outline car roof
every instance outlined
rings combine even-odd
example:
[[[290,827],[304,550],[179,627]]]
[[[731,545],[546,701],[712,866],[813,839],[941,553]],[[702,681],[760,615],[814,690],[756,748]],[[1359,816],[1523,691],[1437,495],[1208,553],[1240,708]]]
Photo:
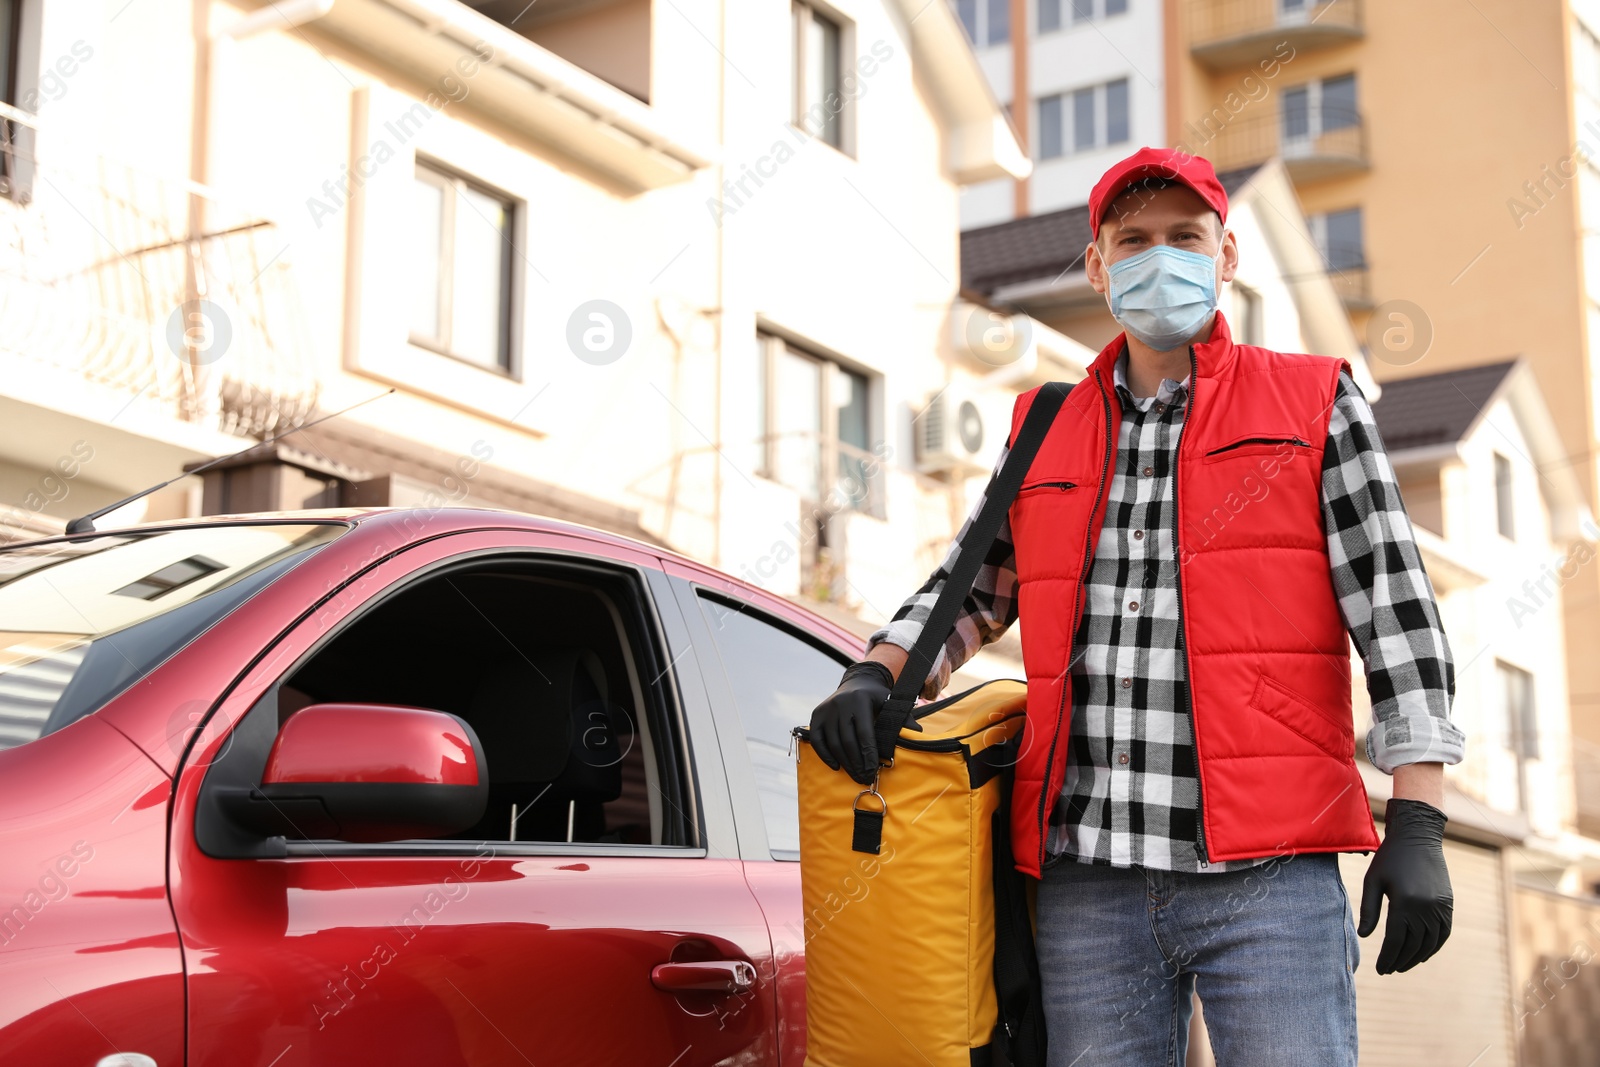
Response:
[[[96,530],[92,534],[60,535],[2,544],[0,551],[23,546],[31,546],[97,536],[188,527],[282,523],[333,523],[363,526],[411,525],[415,512],[427,511],[430,534],[497,528],[575,534],[600,544],[630,549],[680,564],[716,578],[726,592],[732,586],[754,599],[766,599],[779,614],[802,613],[815,628],[835,634],[847,644],[860,645],[861,637],[819,613],[708,564],[660,546],[575,522],[492,508],[454,505],[435,508],[374,507],[349,507],[204,516],[164,520]]]

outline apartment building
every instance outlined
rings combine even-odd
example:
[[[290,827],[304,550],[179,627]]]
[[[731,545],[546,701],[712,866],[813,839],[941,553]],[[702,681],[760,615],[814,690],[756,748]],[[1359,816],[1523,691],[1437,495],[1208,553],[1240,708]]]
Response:
[[[1487,2],[1467,11],[1445,3],[1403,4],[1184,0],[1176,23],[1180,36],[1167,55],[1170,89],[1167,138],[1230,168],[1272,156],[1284,159],[1312,225],[1312,237],[1382,380],[1496,362],[1515,354],[1525,359],[1549,405],[1563,447],[1551,462],[1576,471],[1591,507],[1596,499],[1597,383],[1593,327],[1597,320],[1593,217],[1600,209],[1595,153],[1600,147],[1600,9],[1589,2],[1538,6]],[[1594,744],[1600,741],[1600,662],[1581,654],[1569,657],[1567,685],[1583,771],[1578,819],[1591,834],[1600,831]],[[1600,568],[1584,566],[1565,599],[1569,646],[1580,651],[1600,640]],[[1260,78],[1261,64],[1273,61],[1281,72],[1270,86]],[[1441,47],[1416,48],[1424,38]]]
[[[8,1],[0,4],[3,195],[0,199],[0,358],[0,480],[13,532],[58,532],[66,520],[322,414],[352,410],[152,495],[106,521],[337,504],[480,504],[554,515],[667,545],[786,594],[824,599],[871,628],[879,608],[920,582],[965,508],[979,450],[917,449],[915,417],[946,390],[1008,413],[1010,395],[1083,363],[1077,345],[1046,341],[980,391],[966,385],[996,371],[974,307],[958,299],[958,195],[963,184],[1024,176],[1030,166],[951,9],[903,0],[736,4],[722,0],[505,0],[292,0],[278,5]]]
[[[975,183],[962,192],[961,221],[965,229],[1083,203],[1094,182],[1107,167],[1139,145],[1162,143],[1166,128],[1163,50],[1165,12],[1161,0],[949,0],[959,15],[995,94],[1007,103],[1030,150],[1034,166],[1031,177]]]

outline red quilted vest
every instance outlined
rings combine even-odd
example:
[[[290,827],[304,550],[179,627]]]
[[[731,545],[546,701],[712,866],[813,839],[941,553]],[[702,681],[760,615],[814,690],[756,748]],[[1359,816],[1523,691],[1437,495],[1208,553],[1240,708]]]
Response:
[[[1200,846],[1210,862],[1293,852],[1368,851],[1379,845],[1363,784],[1354,760],[1349,645],[1332,584],[1320,503],[1322,453],[1342,360],[1235,344],[1219,312],[1209,342],[1192,346],[1190,402],[1179,441],[1173,489],[1176,504],[1178,595],[1200,782]],[[1092,363],[1087,379],[1071,389],[1008,515],[1016,548],[1022,645],[1028,685],[1027,728],[1013,791],[1012,832],[1018,870],[1038,877],[1044,860],[1049,811],[1064,782],[1071,707],[1067,670],[1083,602],[1083,585],[1101,531],[1121,416],[1112,370],[1124,343],[1120,334]],[[1011,433],[1019,428],[1037,390],[1018,397]]]

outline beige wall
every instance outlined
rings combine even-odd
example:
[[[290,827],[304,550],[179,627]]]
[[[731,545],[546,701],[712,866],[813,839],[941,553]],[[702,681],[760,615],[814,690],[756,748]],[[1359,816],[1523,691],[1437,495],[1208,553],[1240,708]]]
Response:
[[[1592,381],[1588,352],[1577,182],[1550,183],[1539,207],[1523,187],[1569,157],[1580,135],[1574,119],[1565,5],[1530,5],[1512,0],[1486,0],[1469,8],[1443,0],[1361,4],[1366,32],[1360,40],[1322,50],[1298,49],[1265,98],[1241,112],[1240,119],[1277,111],[1283,89],[1315,79],[1354,71],[1371,167],[1352,175],[1297,186],[1308,215],[1361,205],[1371,294],[1381,316],[1390,301],[1407,301],[1421,309],[1433,331],[1432,347],[1416,362],[1385,361],[1382,345],[1373,344],[1372,370],[1379,381],[1524,355],[1529,361],[1587,494],[1594,500]],[[1208,112],[1239,79],[1241,70],[1209,73],[1188,57],[1186,42],[1178,42],[1181,99],[1174,127]],[[1576,650],[1600,645],[1600,571],[1591,565],[1567,592],[1567,641]],[[1579,732],[1600,740],[1600,657],[1574,654],[1567,667],[1574,719]],[[1354,310],[1351,321],[1369,342],[1369,311]],[[1515,197],[1538,211],[1516,217],[1508,204]],[[1600,136],[1583,134],[1591,149],[1600,152]]]

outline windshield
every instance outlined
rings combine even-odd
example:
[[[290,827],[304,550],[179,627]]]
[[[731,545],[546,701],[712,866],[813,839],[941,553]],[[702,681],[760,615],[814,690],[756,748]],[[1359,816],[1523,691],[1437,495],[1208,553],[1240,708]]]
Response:
[[[17,747],[54,731],[99,708],[315,550],[347,530],[343,525],[301,523],[203,526],[121,533],[0,550],[0,750]]]

